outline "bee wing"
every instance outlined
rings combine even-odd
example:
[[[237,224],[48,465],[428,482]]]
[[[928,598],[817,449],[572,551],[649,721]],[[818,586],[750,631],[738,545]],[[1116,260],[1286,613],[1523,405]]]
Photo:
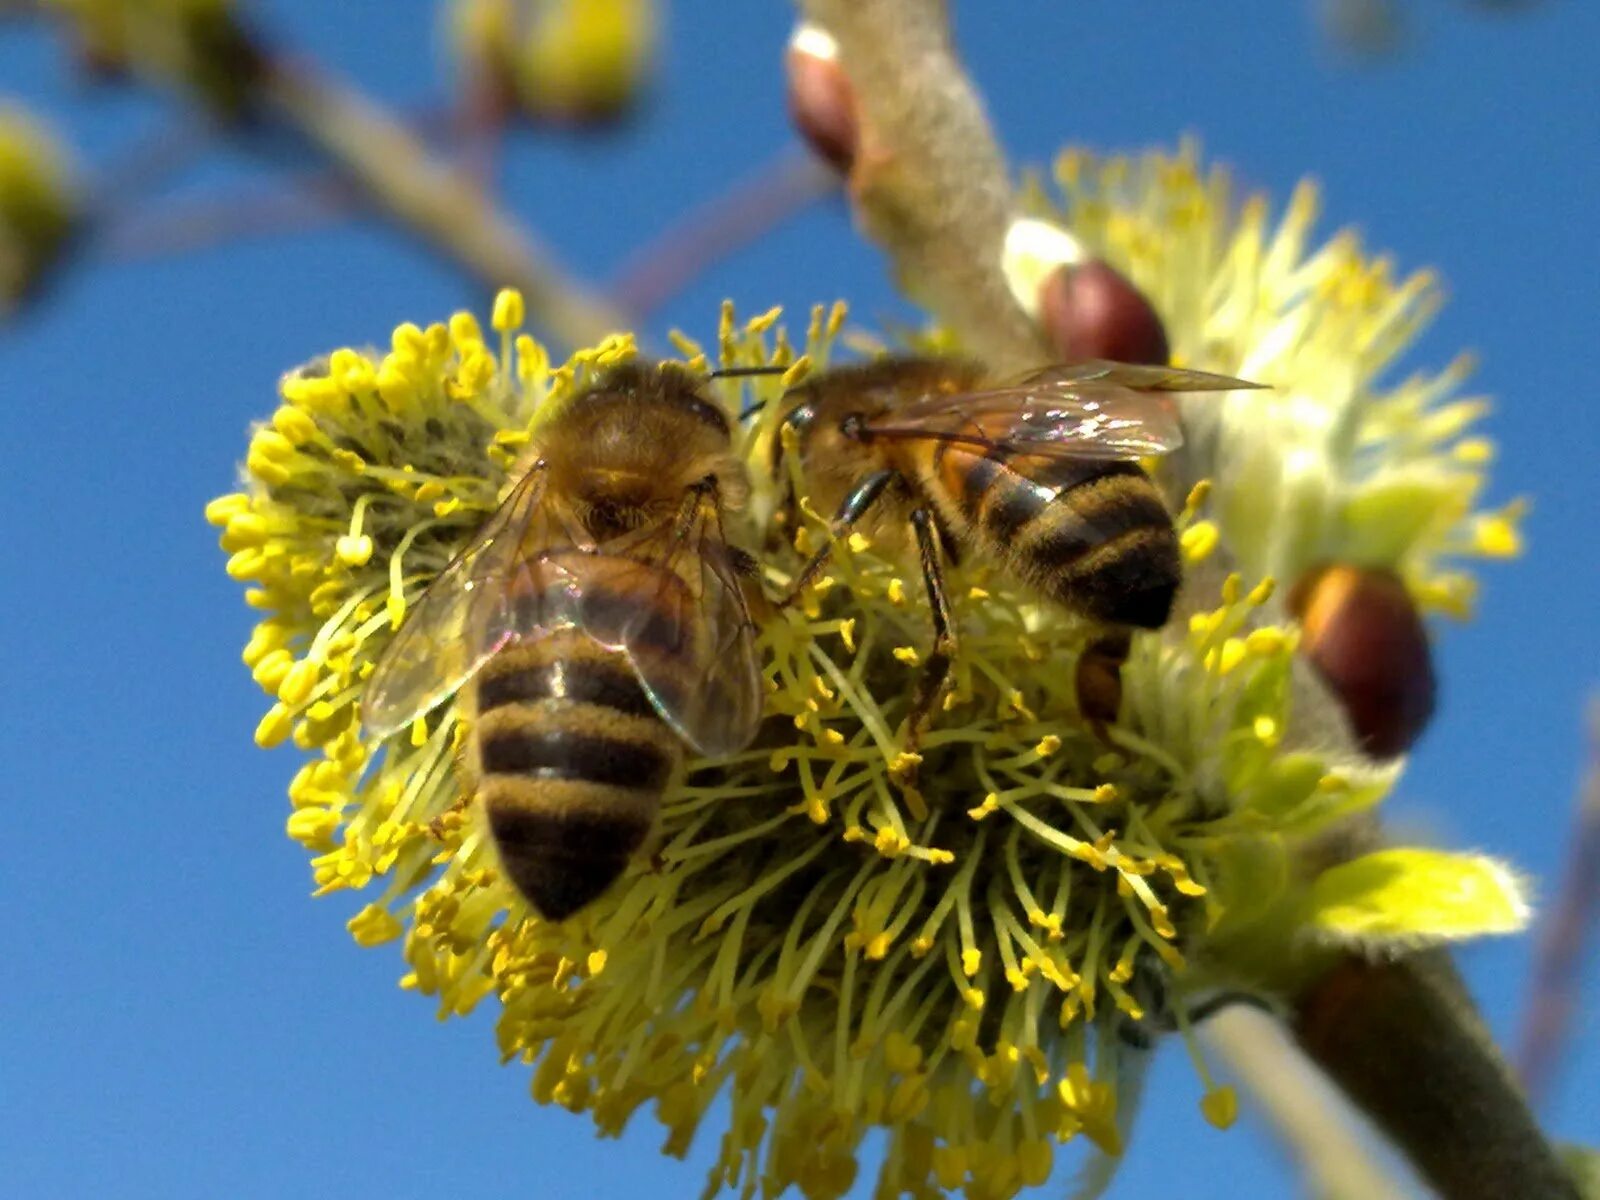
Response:
[[[587,555],[574,564],[582,597],[579,624],[597,642],[625,653],[647,695],[660,716],[699,753],[714,757],[742,750],[754,737],[763,711],[759,666],[755,651],[755,627],[745,600],[738,555],[721,540],[715,507],[706,503],[686,532],[673,520],[628,540],[628,554]]]
[[[527,604],[525,596],[560,595],[559,580],[543,578],[557,573],[544,563],[525,560],[524,549],[544,493],[544,471],[536,467],[515,486],[504,502],[410,608],[403,623],[385,649],[363,691],[360,721],[373,737],[385,738],[446,701],[510,640],[528,633],[556,605]]]
[[[1098,359],[1092,359],[1070,364],[1056,364],[1032,370],[1002,382],[1002,386],[1024,386],[1042,383],[1054,385],[1067,383],[1104,382],[1120,384],[1137,390],[1160,392],[1195,392],[1263,389],[1265,385],[1221,374],[1167,366],[1127,363]]]
[[[970,444],[982,449],[1092,460],[1130,460],[1169,453],[1184,443],[1178,414],[1165,395],[1180,392],[1229,390],[1259,386],[1229,377],[1195,371],[1092,360],[1087,362],[1047,367],[1009,382],[971,391],[927,396],[892,412],[866,427],[873,436],[925,437]]]

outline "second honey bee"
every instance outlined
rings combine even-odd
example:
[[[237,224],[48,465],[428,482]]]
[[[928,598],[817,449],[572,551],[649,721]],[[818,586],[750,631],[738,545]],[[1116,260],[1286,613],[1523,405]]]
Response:
[[[538,428],[523,472],[492,517],[415,604],[368,682],[362,705],[362,724],[377,737],[398,731],[460,691],[471,734],[463,764],[463,791],[481,803],[505,870],[520,893],[546,918],[559,920],[587,906],[616,880],[651,832],[662,793],[682,761],[685,742],[705,756],[732,753],[753,739],[762,709],[754,645],[752,561],[723,537],[723,513],[742,507],[749,489],[742,464],[732,451],[729,418],[705,395],[702,378],[670,364],[629,363],[609,369]]]
[[[1182,444],[1182,430],[1168,394],[1256,387],[1238,379],[1194,371],[1098,361],[1048,367],[1007,383],[992,383],[978,364],[947,358],[893,358],[827,371],[788,392],[780,420],[792,431],[800,472],[811,498],[823,511],[833,510],[832,537],[799,571],[787,600],[792,601],[824,569],[834,540],[856,527],[890,548],[915,546],[932,613],[935,641],[912,701],[906,732],[912,750],[941,690],[957,645],[941,559],[968,557],[991,563],[1061,607],[1098,625],[1102,635],[1079,665],[1079,707],[1096,722],[1114,720],[1119,691],[1116,672],[1132,629],[1156,629],[1167,622],[1182,573],[1172,514],[1136,459],[1168,453]],[[773,445],[779,471],[784,450],[781,435]]]

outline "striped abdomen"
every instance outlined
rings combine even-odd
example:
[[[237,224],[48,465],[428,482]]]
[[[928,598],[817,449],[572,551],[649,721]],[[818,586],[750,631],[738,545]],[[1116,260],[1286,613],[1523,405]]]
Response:
[[[602,646],[578,630],[570,628],[506,647],[483,667],[474,681],[477,789],[507,875],[526,899],[546,918],[560,921],[595,900],[618,878],[651,831],[662,793],[681,757],[681,742],[654,710],[626,656]]]
[[[989,558],[1007,564],[1021,579],[1072,611],[1112,624],[1156,629],[1167,622],[1181,574],[1177,540],[1170,515],[1152,481],[1132,462],[1052,459],[1035,455],[988,455],[951,443],[938,443],[923,477],[940,490],[942,516]]]

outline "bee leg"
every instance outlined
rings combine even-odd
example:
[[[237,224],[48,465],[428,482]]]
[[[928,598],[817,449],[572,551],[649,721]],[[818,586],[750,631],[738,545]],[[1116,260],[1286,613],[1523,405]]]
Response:
[[[1131,645],[1131,636],[1128,630],[1116,630],[1102,636],[1088,645],[1078,659],[1075,683],[1076,697],[1080,715],[1100,740],[1109,741],[1107,727],[1115,722],[1119,714],[1122,698],[1121,668],[1128,658]]]
[[[429,835],[437,841],[443,842],[447,841],[452,831],[459,827],[463,819],[462,815],[470,805],[473,793],[464,792],[453,803],[434,818],[427,827]]]
[[[936,703],[942,694],[957,647],[957,640],[940,562],[938,541],[931,514],[925,508],[918,508],[910,515],[918,545],[920,565],[930,604],[935,636],[933,646],[919,676],[905,723],[905,754],[914,759],[901,774],[902,786],[915,787],[916,757],[922,734],[928,725]]]
[[[457,799],[433,819],[428,826],[429,835],[439,842],[447,842],[452,834],[457,834],[466,819],[465,815],[475,796],[478,784],[475,757],[469,747],[469,739],[463,739],[454,756],[455,773],[459,791]]]
[[[846,534],[881,495],[885,488],[895,476],[895,472],[884,469],[866,477],[847,495],[830,523],[828,538],[800,570],[789,590],[778,603],[779,608],[790,606],[798,597],[819,575],[830,559],[834,543]]]

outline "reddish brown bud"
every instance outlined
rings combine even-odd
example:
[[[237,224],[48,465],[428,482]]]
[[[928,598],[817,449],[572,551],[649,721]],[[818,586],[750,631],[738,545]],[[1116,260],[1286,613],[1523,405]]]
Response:
[[[836,49],[830,36],[815,26],[803,25],[795,34],[786,53],[787,97],[791,118],[802,137],[817,155],[842,173],[848,173],[855,158],[859,142],[859,129],[853,90],[837,60]]]
[[[1390,571],[1335,565],[1309,571],[1292,589],[1288,604],[1303,626],[1302,650],[1340,701],[1364,750],[1379,758],[1406,752],[1429,723],[1434,709],[1436,688],[1426,630],[1404,583]]]
[[[1130,281],[1099,259],[1056,269],[1039,288],[1039,320],[1064,362],[1093,358],[1157,365],[1169,363],[1170,349],[1164,325],[1148,300]]]

